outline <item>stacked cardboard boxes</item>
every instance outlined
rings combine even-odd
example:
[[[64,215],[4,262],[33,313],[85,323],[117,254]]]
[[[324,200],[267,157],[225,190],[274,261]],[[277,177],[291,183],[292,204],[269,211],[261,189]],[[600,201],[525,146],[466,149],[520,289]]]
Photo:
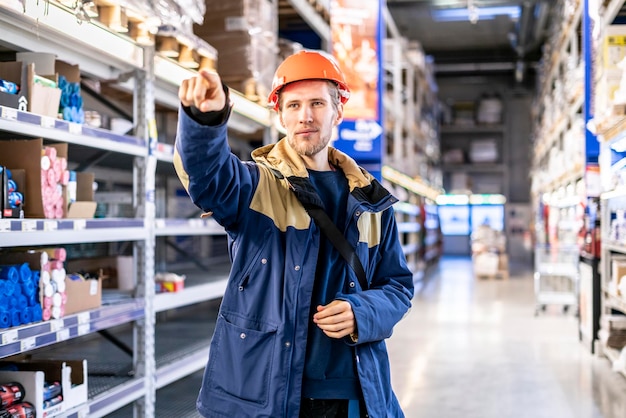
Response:
[[[250,99],[263,101],[270,91],[273,74],[277,65],[278,46],[276,9],[270,0],[234,0],[230,1],[216,0],[206,0],[206,9],[211,12],[206,14],[202,25],[194,25],[194,34],[207,42],[217,49],[218,53],[217,69],[225,83],[231,87],[246,94]]]

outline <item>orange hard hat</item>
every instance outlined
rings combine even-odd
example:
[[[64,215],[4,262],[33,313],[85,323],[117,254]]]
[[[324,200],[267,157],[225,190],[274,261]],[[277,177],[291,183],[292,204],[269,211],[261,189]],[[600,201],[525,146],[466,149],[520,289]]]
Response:
[[[340,99],[343,104],[347,102],[350,96],[350,91],[345,80],[344,76],[339,67],[334,60],[324,53],[316,51],[304,50],[296,53],[288,57],[280,64],[275,73],[272,84],[272,90],[268,98],[268,105],[275,110],[278,110],[278,91],[288,83],[305,80],[320,79],[327,80],[335,82],[338,86],[340,94]]]

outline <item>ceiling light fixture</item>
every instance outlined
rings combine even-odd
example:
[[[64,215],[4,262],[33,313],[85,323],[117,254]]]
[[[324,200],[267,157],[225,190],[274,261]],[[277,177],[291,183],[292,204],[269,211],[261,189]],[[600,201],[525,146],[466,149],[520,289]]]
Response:
[[[474,6],[473,10],[477,13],[476,22],[479,20],[493,20],[497,16],[508,16],[513,20],[518,19],[521,15],[521,10],[519,6],[498,6],[478,8]],[[432,17],[435,21],[440,22],[466,21],[470,20],[470,12],[469,8],[450,8],[446,9],[438,9],[432,11]]]

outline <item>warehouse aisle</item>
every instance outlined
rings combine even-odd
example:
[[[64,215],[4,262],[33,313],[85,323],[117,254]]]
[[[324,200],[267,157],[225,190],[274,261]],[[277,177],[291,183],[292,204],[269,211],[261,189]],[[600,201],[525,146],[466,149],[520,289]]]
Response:
[[[388,344],[391,357],[394,388],[408,418],[626,418],[626,378],[611,371],[609,360],[592,356],[578,341],[577,318],[554,309],[535,318],[532,272],[529,267],[513,266],[510,280],[473,279],[470,258],[445,258],[427,274],[427,278],[416,290],[413,307],[408,316],[399,324]]]

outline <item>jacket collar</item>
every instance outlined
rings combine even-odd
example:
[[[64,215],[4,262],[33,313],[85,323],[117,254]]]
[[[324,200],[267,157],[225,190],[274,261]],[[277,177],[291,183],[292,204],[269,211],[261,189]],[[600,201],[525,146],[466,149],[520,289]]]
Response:
[[[299,177],[308,178],[309,175],[302,159],[297,153],[289,144],[285,137],[276,143],[264,146],[257,149],[252,152],[253,159],[258,163],[263,164],[274,171],[280,173],[284,178]],[[347,178],[350,190],[366,187],[370,185],[374,179],[368,172],[359,167],[355,160],[350,157],[346,154],[332,147],[328,147],[328,159],[330,164],[342,170]]]

